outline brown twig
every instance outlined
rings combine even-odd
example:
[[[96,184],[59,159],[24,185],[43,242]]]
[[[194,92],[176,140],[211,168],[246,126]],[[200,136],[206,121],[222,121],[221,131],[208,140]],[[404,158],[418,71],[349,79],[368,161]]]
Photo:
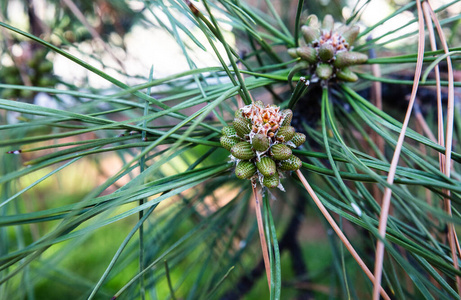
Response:
[[[413,85],[408,107],[402,127],[394,153],[389,170],[387,181],[389,185],[393,184],[397,167],[399,160],[402,147],[411,114],[416,97],[416,93],[419,85],[419,79],[421,75],[424,53],[424,42],[425,38],[424,33],[424,20],[420,2],[416,0],[418,15],[418,24],[419,28],[418,41],[418,54]],[[374,274],[375,277],[373,293],[373,299],[378,300],[381,283],[384,254],[384,244],[382,240],[378,239],[376,247],[375,265]],[[381,237],[383,240],[385,237],[389,210],[391,199],[392,191],[390,187],[386,187],[383,198],[378,230]]]
[[[262,216],[261,211],[261,204],[259,196],[255,186],[252,187],[255,201],[255,209],[258,227],[261,245],[262,252],[265,266],[267,279],[269,288],[270,288],[271,284],[270,264],[269,257],[268,248],[265,236]]]
[[[293,209],[293,214],[290,219],[290,221],[279,243],[279,249],[281,254],[285,251],[290,252],[293,272],[297,277],[308,278],[308,270],[306,264],[303,259],[303,255],[302,250],[297,240],[297,236],[300,229],[304,214],[306,199],[300,196],[297,199]],[[262,259],[249,271],[244,273],[238,281],[231,289],[220,298],[222,300],[231,300],[243,298],[245,294],[249,292],[257,281],[260,276],[264,273],[264,260]],[[312,292],[308,290],[299,292],[298,299],[312,299]],[[302,282],[309,285],[309,280],[305,279]]]
[[[377,81],[373,81],[371,87],[371,100],[374,105],[379,109],[382,110],[382,83]],[[382,139],[374,130],[372,136],[372,137],[378,148],[381,152],[382,153],[384,153],[384,139]],[[376,77],[381,77],[381,72],[379,64],[372,64],[371,67],[372,74]]]
[[[451,157],[454,120],[454,77],[452,64],[450,56],[447,56],[448,82],[448,91],[447,114],[447,128],[445,144],[446,145],[445,156],[445,160],[441,162],[441,169],[447,177],[450,177],[451,169]],[[459,270],[458,255],[461,255],[461,251],[455,228],[453,223],[448,223],[448,239],[452,257],[453,265],[456,270]],[[423,7],[431,17],[433,22],[435,23],[440,40],[445,53],[448,53],[449,51],[445,36],[435,13],[428,2],[424,2]],[[451,201],[448,197],[444,199],[447,214],[452,215]],[[457,289],[459,294],[461,291],[461,277],[456,276]],[[450,191],[446,191],[447,195],[450,196]],[[442,136],[438,138],[443,140],[443,131]],[[461,293],[458,298],[461,299]]]
[[[371,87],[371,101],[378,109],[382,110],[382,83],[378,81],[373,81]],[[384,154],[385,146],[384,139],[380,137],[376,131],[371,131],[371,137],[373,141],[377,146],[380,152]],[[382,193],[377,185],[373,185],[373,196],[379,205],[381,205],[380,200]],[[372,64],[371,69],[373,76],[377,77],[381,77],[381,70],[379,64]],[[375,52],[373,52],[373,55],[376,56]],[[375,154],[379,157],[379,153]]]
[[[312,188],[309,184],[300,170],[295,171],[307,191],[332,228],[353,257],[367,276],[372,282],[375,282],[375,278],[371,272],[358,254],[350,243],[346,236],[344,234],[324,206]],[[384,299],[391,299],[380,285],[378,291]]]

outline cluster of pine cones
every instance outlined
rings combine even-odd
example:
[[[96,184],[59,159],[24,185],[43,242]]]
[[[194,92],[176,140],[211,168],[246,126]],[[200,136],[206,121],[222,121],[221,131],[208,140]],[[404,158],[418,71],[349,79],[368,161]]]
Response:
[[[290,126],[293,114],[290,109],[280,110],[280,107],[273,105],[264,105],[260,100],[250,105],[245,106],[236,111],[234,120],[232,126],[227,126],[222,129],[222,136],[220,139],[222,146],[231,152],[231,156],[236,163],[235,173],[238,178],[243,179],[251,179],[254,184],[258,181],[263,185],[269,188],[273,188],[278,187],[283,190],[280,181],[281,175],[283,171],[294,171],[299,169],[302,163],[300,159],[292,154],[292,149],[297,147],[304,143],[306,139],[304,134],[295,132],[294,127]]]
[[[280,180],[284,171],[296,171],[301,167],[302,163],[300,159],[292,154],[292,150],[305,142],[306,138],[304,134],[295,132],[291,124],[293,114],[290,109],[280,110],[280,107],[273,105],[264,105],[260,100],[236,111],[235,117],[232,126],[223,127],[220,141],[222,146],[231,152],[231,158],[236,162],[235,175],[241,179],[250,179],[254,184],[258,181],[263,185],[269,188],[278,187],[283,190]],[[359,78],[348,67],[366,62],[368,58],[365,54],[352,51],[352,45],[358,36],[359,26],[342,26],[336,29],[332,15],[326,15],[320,28],[308,25],[301,26],[304,42],[300,47],[288,49],[288,53],[294,58],[300,58],[298,62],[289,74],[293,74],[301,70],[307,70],[311,76],[311,81],[327,82],[332,79],[347,81],[355,81]]]
[[[22,67],[24,68],[25,74],[28,78],[33,86],[42,87],[54,87],[58,81],[53,72],[53,62],[46,58],[48,51],[43,49],[41,49],[36,51],[30,59]],[[0,68],[0,76],[4,81],[7,84],[23,85],[24,84],[20,75],[20,71],[18,67],[14,65]],[[35,94],[33,91],[25,89],[0,89],[0,97],[6,99],[18,98],[31,99]]]
[[[349,69],[350,66],[367,62],[368,56],[361,53],[352,51],[352,45],[358,36],[359,30],[359,26],[342,26],[335,29],[333,17],[330,15],[326,15],[323,20],[321,29],[313,26],[304,25],[301,28],[305,44],[297,48],[288,49],[288,53],[294,58],[301,58],[300,62],[293,68],[297,70],[305,69],[310,71],[312,77],[311,81],[316,78],[324,81],[329,80],[334,78],[343,81],[353,82],[358,79],[357,75]]]

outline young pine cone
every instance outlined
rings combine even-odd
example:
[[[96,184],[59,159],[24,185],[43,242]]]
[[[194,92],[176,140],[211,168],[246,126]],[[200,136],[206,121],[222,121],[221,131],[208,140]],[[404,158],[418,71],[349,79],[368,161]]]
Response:
[[[351,26],[344,25],[336,29],[334,27],[334,21],[331,15],[326,15],[320,29],[312,26],[304,25],[301,28],[305,44],[297,48],[288,49],[288,54],[294,58],[300,58],[300,62],[292,70],[308,69],[312,76],[311,81],[316,78],[325,81],[335,78],[342,81],[352,82],[358,79],[357,75],[349,69],[350,66],[364,63],[369,59],[367,55],[357,52],[352,51],[352,45],[356,39],[359,33],[359,27],[355,25]]]
[[[280,107],[273,105],[265,105],[260,101],[239,109],[235,114],[235,118],[231,126],[223,127],[220,141],[223,147],[231,152],[231,156],[236,163],[235,173],[238,178],[243,179],[249,179],[253,182],[258,181],[263,185],[269,188],[278,187],[283,190],[283,188],[280,183],[281,173],[288,171],[296,171],[301,167],[302,163],[300,159],[292,154],[292,149],[298,147],[304,143],[306,139],[304,134],[295,132],[294,127],[290,126],[293,114],[291,110],[287,109],[280,111]]]

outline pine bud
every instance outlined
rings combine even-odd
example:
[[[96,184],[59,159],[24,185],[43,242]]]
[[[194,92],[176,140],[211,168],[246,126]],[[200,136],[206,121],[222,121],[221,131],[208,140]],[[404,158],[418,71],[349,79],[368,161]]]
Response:
[[[237,137],[230,137],[223,135],[225,136],[221,136],[220,141],[221,145],[227,150],[230,151],[233,146],[242,141],[241,140],[241,139]]]
[[[280,169],[286,171],[294,171],[298,170],[302,166],[302,162],[297,156],[293,155],[292,154],[289,158],[280,162]]]
[[[318,31],[317,29],[307,26],[308,25],[303,25],[301,28],[302,33],[305,41],[306,41],[307,44],[309,44],[318,39],[320,35],[319,29]]]
[[[251,130],[251,121],[248,119],[241,117],[236,117],[233,122],[233,126],[238,136],[243,137],[241,138],[245,137],[245,135],[249,134]]]
[[[236,132],[234,127],[232,126],[226,126],[222,128],[221,133],[221,134],[229,137],[232,136],[236,136]]]
[[[332,59],[335,53],[335,48],[330,44],[324,44],[320,46],[318,50],[318,54],[319,56],[322,61],[327,62]]]
[[[259,162],[256,163],[256,166],[260,173],[265,176],[271,176],[275,174],[276,172],[276,166],[275,162],[271,158],[266,156],[267,157],[262,157]]]
[[[333,64],[336,68],[341,68],[357,64],[365,63],[367,61],[368,57],[367,55],[357,52],[351,52],[343,51],[345,52],[340,52],[336,54],[336,58]]]
[[[269,148],[270,144],[270,140],[269,139],[266,135],[257,133],[259,134],[255,134],[253,138],[252,139],[252,145],[255,150],[260,151],[260,152],[265,151]]]
[[[253,162],[247,161],[240,161],[237,165],[235,171],[236,176],[240,179],[247,179],[251,177],[255,174],[257,168],[256,167]]]
[[[269,188],[274,188],[278,186],[280,182],[280,178],[278,173],[276,172],[274,175],[270,176],[264,176],[263,181],[263,185]]]
[[[327,30],[329,31],[333,29],[334,25],[334,20],[332,16],[333,15],[327,14],[324,18],[322,23],[322,27]]]
[[[350,27],[347,29],[342,33],[342,37],[344,38],[349,45],[352,45],[355,41],[360,31],[360,30],[359,26],[355,25],[351,27]]]
[[[296,58],[298,57],[297,51],[297,48],[291,48],[287,50],[287,53],[291,56],[289,57]]]
[[[333,73],[333,69],[331,65],[327,64],[319,64],[315,72],[317,76],[321,79],[326,80],[330,78],[331,77]]]
[[[246,142],[240,142],[236,144],[230,149],[231,154],[235,157],[239,159],[246,160],[248,160],[254,157],[255,157],[255,153],[252,148],[250,143]]]
[[[287,126],[291,125],[291,122],[293,117],[293,113],[291,109],[285,109],[280,112],[280,113],[284,118],[282,123],[281,126]]]
[[[303,144],[306,140],[306,136],[302,133],[296,132],[291,141],[296,147],[298,147]]]
[[[238,117],[242,118],[243,116],[242,111],[239,109],[237,109],[234,114],[235,119],[236,118],[240,118]]]
[[[20,97],[25,98],[31,98],[33,95],[33,91],[29,90],[20,90]]]
[[[336,75],[338,79],[349,82],[354,82],[358,80],[358,76],[348,68],[346,67],[342,69],[336,74]]]
[[[271,147],[271,152],[273,156],[274,159],[279,160],[285,160],[289,158],[292,154],[292,150],[287,145],[283,144],[276,144]]]
[[[264,103],[260,100],[256,100],[258,101],[254,102],[254,106],[255,105],[262,109],[265,107]]]
[[[293,137],[295,133],[295,128],[291,126],[284,126],[280,127],[276,135],[277,139],[281,139],[283,142],[287,142],[291,140]]]
[[[310,47],[300,47],[296,49],[296,52],[299,57],[304,60],[311,64],[313,64],[317,62],[317,52],[314,48]]]
[[[46,61],[41,62],[38,66],[38,71],[41,73],[47,73],[53,70],[53,62],[45,60]]]

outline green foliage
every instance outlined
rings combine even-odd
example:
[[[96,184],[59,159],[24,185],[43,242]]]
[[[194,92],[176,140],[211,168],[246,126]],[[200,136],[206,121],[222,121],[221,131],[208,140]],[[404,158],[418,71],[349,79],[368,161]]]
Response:
[[[393,299],[458,299],[455,281],[461,272],[454,267],[446,237],[447,225],[461,225],[460,207],[461,201],[461,120],[459,106],[455,106],[453,135],[444,134],[445,145],[431,140],[427,130],[437,133],[436,80],[432,73],[420,80],[419,103],[406,133],[393,185],[386,180],[401,129],[417,57],[413,24],[417,23],[415,2],[394,5],[396,11],[358,32],[354,50],[371,56],[364,65],[347,67],[352,57],[339,57],[341,70],[332,69],[330,50],[322,49],[326,67],[347,83],[308,81],[312,68],[290,56],[309,26],[318,18],[306,14],[316,12],[321,20],[328,12],[341,21],[337,5],[289,1],[281,8],[266,0],[265,8],[253,6],[250,2],[222,0],[193,2],[173,1],[143,1],[140,10],[123,1],[114,1],[99,28],[95,9],[76,2],[110,51],[99,46],[87,27],[56,0],[42,25],[50,28],[37,33],[37,23],[21,24],[1,5],[1,27],[0,134],[0,299],[111,299],[235,299],[239,297],[285,299],[298,297],[360,299],[371,298],[372,284],[334,233],[296,176],[288,172],[283,181],[286,192],[257,190],[264,195],[261,206],[270,259],[271,284],[265,279],[251,181],[238,179],[228,154],[251,129],[242,116],[234,116],[241,102],[248,106],[253,96],[287,109],[283,131],[298,149],[281,144],[271,150],[275,159],[285,160],[276,168],[293,171],[300,167],[321,202],[335,218],[367,266],[373,271],[383,190],[392,190],[392,212],[387,222],[382,286]],[[132,62],[127,46],[127,35],[139,27],[171,36],[177,43],[176,59],[183,58],[189,70],[158,70],[155,64],[149,73],[133,75],[123,60]],[[431,63],[439,62],[442,75],[443,123],[447,125],[446,88],[453,77],[446,72],[446,58],[451,57],[456,70],[460,65],[460,15],[451,12],[460,2],[455,0],[436,9],[449,43],[449,54],[425,47],[423,71],[435,68]],[[30,60],[28,66],[54,82],[44,83],[34,78],[29,86],[21,76],[21,58],[12,52],[19,47],[32,58],[46,48],[46,59],[40,63]],[[347,37],[355,40],[355,26],[373,1],[350,8]],[[382,24],[410,14],[408,23],[367,39]],[[384,109],[371,102],[370,86],[377,82],[383,83]],[[53,73],[61,63],[69,74],[83,69],[85,80],[70,80]],[[452,144],[450,176],[440,170],[439,157],[446,154],[448,144]],[[265,186],[279,186],[279,172],[263,178]],[[246,179],[256,172],[254,165],[241,165]],[[198,53],[215,58],[215,63],[201,64]],[[296,50],[295,57],[313,56],[308,50]],[[36,103],[37,95],[47,95],[47,104]],[[380,65],[382,75],[371,72],[371,64]],[[446,198],[451,200],[453,215],[446,213]],[[249,142],[242,142],[249,150],[252,158],[256,155]],[[5,73],[15,71],[14,81],[9,82]],[[109,62],[106,55],[123,58]],[[148,40],[161,48],[163,42]],[[97,1],[97,6],[109,1]]]

